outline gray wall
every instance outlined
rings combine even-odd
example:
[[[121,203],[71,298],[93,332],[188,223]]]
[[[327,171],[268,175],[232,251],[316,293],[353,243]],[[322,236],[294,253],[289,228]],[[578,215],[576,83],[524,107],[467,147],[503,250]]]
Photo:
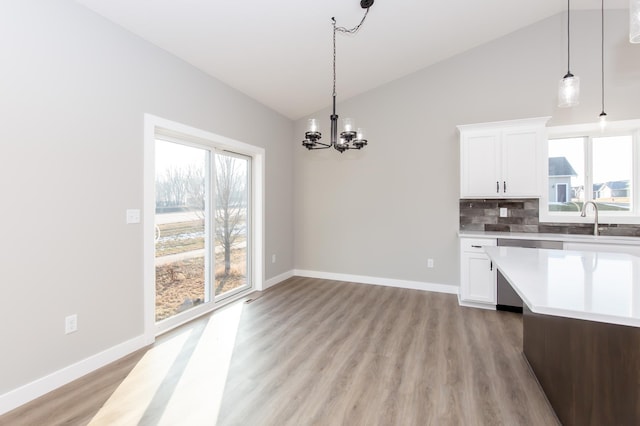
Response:
[[[294,152],[295,264],[297,269],[459,285],[457,237],[459,185],[459,149],[456,125],[553,115],[550,125],[596,122],[600,111],[600,14],[594,11],[572,13],[572,71],[582,79],[581,105],[573,109],[561,110],[556,107],[557,82],[566,72],[566,15],[560,14],[355,98],[339,103],[337,111],[341,117],[351,116],[368,131],[369,146],[361,152],[346,152],[308,151],[297,145]],[[628,11],[606,11],[606,110],[611,121],[638,118],[640,111],[640,45],[628,44]],[[305,119],[296,122],[296,146],[302,138],[306,123]],[[323,120],[322,126],[328,136],[328,109],[313,115]],[[435,258],[435,269],[426,269],[426,259]]]
[[[0,194],[2,198],[0,228],[0,339],[2,346],[0,369],[0,394],[133,338],[143,333],[143,248],[142,225],[125,225],[125,209],[143,207],[143,113],[151,114],[266,148],[266,254],[277,253],[278,263],[266,262],[266,279],[293,269],[292,186],[292,153],[293,123],[289,120],[69,0],[24,0],[0,2],[0,51],[3,57],[0,72]],[[64,336],[64,316],[78,312],[79,332]]]

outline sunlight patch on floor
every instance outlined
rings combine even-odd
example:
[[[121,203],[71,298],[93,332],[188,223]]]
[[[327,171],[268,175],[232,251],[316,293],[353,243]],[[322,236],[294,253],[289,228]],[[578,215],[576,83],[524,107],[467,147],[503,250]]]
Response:
[[[224,392],[224,388],[244,303],[235,303],[212,314],[204,329],[187,325],[183,326],[183,331],[168,339],[154,345],[144,356],[90,422],[90,426],[152,424],[165,425],[188,424],[215,424]]]

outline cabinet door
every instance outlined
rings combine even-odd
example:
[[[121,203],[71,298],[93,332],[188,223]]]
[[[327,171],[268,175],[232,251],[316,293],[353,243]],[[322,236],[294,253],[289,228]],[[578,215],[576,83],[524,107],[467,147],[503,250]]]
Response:
[[[475,133],[464,135],[461,140],[461,197],[495,197],[500,196],[500,189],[498,184],[500,180],[500,133],[497,132],[475,134]]]
[[[461,299],[465,301],[476,302],[491,304],[496,304],[496,275],[495,268],[493,268],[490,260],[485,254],[464,252],[461,257],[462,264],[461,275]]]
[[[542,135],[539,129],[520,129],[506,130],[503,132],[502,145],[502,180],[500,183],[500,189],[502,194],[507,197],[512,196],[541,196],[540,185],[540,175],[539,170],[540,166],[539,157],[540,143],[542,143]]]

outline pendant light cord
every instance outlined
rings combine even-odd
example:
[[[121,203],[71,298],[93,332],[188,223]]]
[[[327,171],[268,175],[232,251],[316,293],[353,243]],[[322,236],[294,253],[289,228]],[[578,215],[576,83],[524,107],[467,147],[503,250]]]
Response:
[[[570,67],[570,0],[567,0],[567,59],[568,63],[567,68],[567,74],[571,76]]]
[[[605,32],[604,27],[604,0],[602,0],[601,3],[601,74],[602,82],[601,80],[602,98],[602,113],[604,113],[604,104],[605,88],[604,65],[604,36]]]

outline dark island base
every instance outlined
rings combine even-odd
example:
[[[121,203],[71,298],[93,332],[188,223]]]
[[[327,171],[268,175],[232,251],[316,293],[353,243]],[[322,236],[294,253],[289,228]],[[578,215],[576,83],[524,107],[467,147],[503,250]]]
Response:
[[[525,306],[523,320],[523,344],[524,354],[556,413],[563,425],[640,425],[640,328],[536,314]]]

